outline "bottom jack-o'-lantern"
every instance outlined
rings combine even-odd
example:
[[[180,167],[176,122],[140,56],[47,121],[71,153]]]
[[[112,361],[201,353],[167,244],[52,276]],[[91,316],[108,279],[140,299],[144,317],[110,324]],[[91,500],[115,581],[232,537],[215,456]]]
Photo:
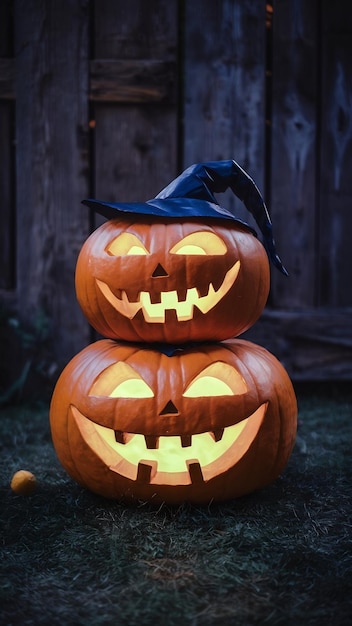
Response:
[[[111,498],[131,498],[179,503],[185,501],[200,503],[242,496],[273,481],[285,467],[293,446],[296,429],[297,405],[291,381],[281,364],[263,348],[243,340],[236,339],[217,344],[203,344],[165,353],[148,346],[124,344],[104,339],[90,345],[72,359],[59,378],[52,399],[50,414],[53,442],[58,456],[65,469],[78,483],[103,496]]]

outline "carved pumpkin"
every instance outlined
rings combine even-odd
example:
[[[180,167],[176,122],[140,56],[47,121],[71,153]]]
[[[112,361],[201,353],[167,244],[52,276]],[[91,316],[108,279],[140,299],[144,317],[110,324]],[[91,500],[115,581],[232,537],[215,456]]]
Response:
[[[170,356],[151,348],[120,343],[104,339],[87,347],[72,359],[59,378],[52,399],[50,414],[53,441],[59,458],[69,474],[80,484],[101,495],[111,498],[132,498],[178,503],[184,501],[200,503],[237,497],[262,487],[276,478],[287,462],[294,443],[297,411],[295,395],[287,373],[277,359],[260,346],[236,338],[220,344],[207,344],[175,350]]]
[[[269,263],[263,246],[248,228],[235,222],[227,223],[210,219],[206,224],[199,221],[190,221],[130,216],[129,218],[109,220],[97,229],[82,246],[76,268],[76,294],[81,307],[90,324],[105,337],[135,341],[185,343],[189,341],[220,340],[239,335],[254,324],[265,306],[269,289]]]

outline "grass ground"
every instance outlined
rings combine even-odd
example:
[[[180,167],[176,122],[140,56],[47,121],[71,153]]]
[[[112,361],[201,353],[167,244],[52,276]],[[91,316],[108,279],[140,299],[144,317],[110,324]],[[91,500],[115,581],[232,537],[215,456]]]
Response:
[[[351,476],[352,392],[335,385],[313,390],[298,389],[299,427],[297,442],[287,468],[279,479],[266,489],[235,501],[203,508],[186,505],[173,509],[164,505],[156,509],[145,503],[128,504],[106,501],[82,489],[72,481],[58,463],[51,444],[47,406],[3,408],[0,413],[0,495],[1,499],[0,522],[0,626],[153,626],[237,626],[268,625],[349,626],[352,613],[352,520]],[[40,483],[31,497],[17,496],[8,487],[12,474],[21,467],[34,472]]]

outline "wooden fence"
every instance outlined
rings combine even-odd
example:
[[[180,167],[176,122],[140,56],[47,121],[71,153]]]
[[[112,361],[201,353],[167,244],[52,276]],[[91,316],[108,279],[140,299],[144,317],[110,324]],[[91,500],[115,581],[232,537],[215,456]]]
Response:
[[[80,203],[84,197],[126,201],[145,200],[153,196],[190,163],[234,158],[250,173],[265,196],[272,217],[278,250],[291,276],[286,278],[273,269],[270,298],[264,314],[246,336],[264,345],[280,358],[294,380],[352,379],[352,254],[352,2],[319,0],[128,0],[2,0],[0,4],[0,175],[1,206],[0,243],[0,303],[28,323],[44,312],[51,324],[56,358],[60,367],[92,339],[91,332],[76,301],[74,286],[75,264],[81,245],[98,222]],[[248,220],[244,207],[228,193],[218,199]]]

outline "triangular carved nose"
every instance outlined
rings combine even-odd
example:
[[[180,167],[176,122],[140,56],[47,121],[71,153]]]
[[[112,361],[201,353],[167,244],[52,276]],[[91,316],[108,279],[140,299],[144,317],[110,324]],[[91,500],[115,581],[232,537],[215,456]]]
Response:
[[[178,414],[178,411],[176,407],[171,400],[165,405],[165,406],[159,415]]]
[[[161,264],[159,263],[156,267],[152,275],[152,277],[163,277],[168,276],[168,274]]]

